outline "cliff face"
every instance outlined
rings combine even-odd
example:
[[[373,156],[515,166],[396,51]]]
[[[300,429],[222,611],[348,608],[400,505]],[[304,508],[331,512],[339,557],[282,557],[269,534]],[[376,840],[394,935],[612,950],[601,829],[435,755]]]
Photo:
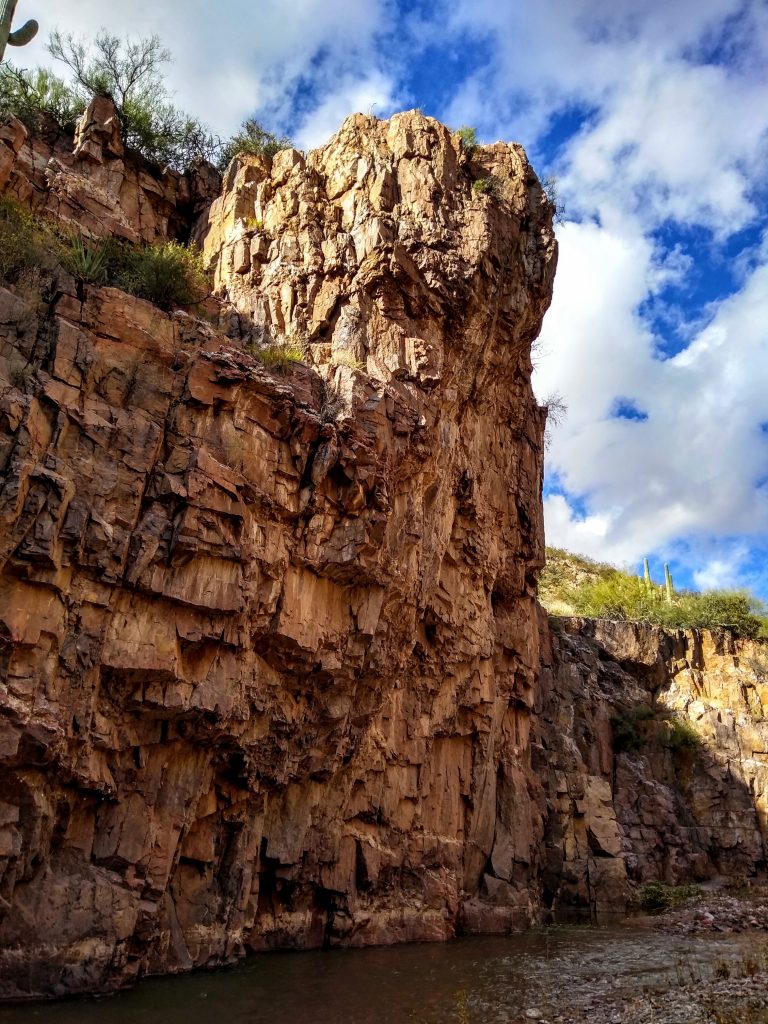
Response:
[[[0,127],[0,186],[62,224],[134,241],[193,236],[202,244],[217,288],[204,318],[180,311],[169,314],[118,290],[79,285],[62,271],[0,291],[0,997],[51,995],[120,987],[145,974],[231,962],[248,950],[444,939],[462,931],[505,931],[538,921],[547,909],[624,912],[633,881],[750,874],[764,867],[768,797],[768,659],[761,649],[705,634],[667,634],[649,627],[556,619],[553,633],[537,607],[534,587],[543,556],[541,493],[543,420],[530,388],[530,348],[550,299],[556,252],[549,207],[520,147],[497,144],[466,155],[441,125],[414,112],[384,122],[356,115],[323,150],[238,160],[220,185],[210,167],[182,176],[154,172],[123,151],[109,107],[95,102],[72,141],[29,137],[16,121]],[[265,362],[285,345],[300,346],[305,359],[273,373]],[[491,194],[475,193],[478,179],[491,180]]]
[[[543,414],[531,395],[529,350],[550,298],[555,259],[550,207],[519,146],[479,150],[471,166],[444,128],[414,112],[385,122],[354,116],[322,151],[235,163],[219,198],[194,228],[213,264],[224,313],[217,327],[180,311],[170,315],[114,289],[77,286],[63,274],[43,298],[24,285],[0,291],[2,469],[0,613],[4,683],[0,691],[0,987],[3,995],[53,994],[123,985],[142,973],[226,962],[250,949],[446,938],[458,929],[521,926],[534,917],[545,801],[530,769],[529,729],[539,662],[534,580],[542,559],[541,484]],[[105,114],[92,111],[88,148],[66,158],[49,153],[41,176],[34,143],[14,123],[4,129],[5,182],[18,197],[35,177],[37,209],[66,208],[68,222],[128,237],[165,237],[175,218],[147,221],[144,182],[127,164]],[[273,374],[245,348],[286,339],[305,345],[306,363]],[[473,194],[472,180],[494,174],[502,197]],[[103,183],[105,199],[93,214],[94,183]]]
[[[765,871],[768,841],[768,647],[703,631],[670,632],[640,624],[555,618],[553,632],[544,627],[539,699],[534,720],[534,763],[549,794],[545,842],[547,867],[542,877],[544,903],[560,908],[589,906],[594,912],[624,912],[630,884],[658,880],[672,884],[718,877],[743,878]]]

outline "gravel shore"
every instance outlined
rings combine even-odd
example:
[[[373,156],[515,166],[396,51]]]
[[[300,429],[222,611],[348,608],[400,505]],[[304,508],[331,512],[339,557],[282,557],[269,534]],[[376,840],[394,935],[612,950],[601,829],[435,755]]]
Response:
[[[747,895],[703,894],[701,898],[661,914],[649,923],[649,930],[688,936],[719,934],[736,938],[728,953],[706,966],[679,961],[666,981],[650,989],[617,997],[614,993],[599,991],[586,1003],[571,1007],[560,1005],[557,1009],[530,1007],[526,1012],[526,1020],[538,1020],[540,1024],[768,1024],[768,922],[768,892],[764,889]]]

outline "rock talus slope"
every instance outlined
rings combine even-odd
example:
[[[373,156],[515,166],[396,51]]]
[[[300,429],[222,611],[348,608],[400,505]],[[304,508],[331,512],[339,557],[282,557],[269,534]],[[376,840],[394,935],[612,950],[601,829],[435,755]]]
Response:
[[[128,168],[105,111],[91,110],[72,157],[46,151],[13,123],[2,130],[3,181],[17,195],[90,231],[162,239],[175,226],[172,189],[181,189],[185,224],[203,244],[227,312],[215,327],[184,312],[166,314],[113,288],[82,287],[62,273],[49,289],[0,289],[0,638],[0,994],[14,997],[114,988],[143,974],[228,962],[250,949],[448,938],[458,930],[521,927],[535,917],[547,800],[530,767],[530,733],[539,658],[534,580],[543,557],[541,490],[543,414],[530,391],[530,348],[550,299],[556,252],[549,205],[520,147],[497,144],[467,156],[444,128],[414,112],[383,122],[357,115],[321,150],[237,161],[216,200],[193,226],[192,184],[160,182]],[[283,341],[304,347],[305,362],[276,375],[251,353]],[[494,175],[502,196],[474,194],[472,180]]]

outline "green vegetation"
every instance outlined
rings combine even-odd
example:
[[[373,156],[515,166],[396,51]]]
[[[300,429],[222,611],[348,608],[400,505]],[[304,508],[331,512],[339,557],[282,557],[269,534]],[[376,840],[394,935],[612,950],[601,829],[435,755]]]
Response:
[[[73,81],[72,86],[43,67],[28,71],[4,63],[0,68],[0,117],[15,115],[33,130],[40,130],[48,118],[67,131],[74,131],[76,122],[94,96],[108,97],[114,102],[119,119],[124,144],[157,165],[183,170],[199,158],[209,161],[223,171],[234,156],[240,153],[271,155],[292,145],[291,140],[271,133],[252,118],[245,121],[236,135],[226,143],[213,135],[202,122],[179,109],[171,101],[162,70],[172,57],[156,35],[131,41],[101,31],[92,41],[83,41],[56,31],[49,37],[48,52],[70,70]]]
[[[41,252],[41,232],[32,215],[9,196],[4,195],[0,197],[0,279],[10,283],[16,283],[23,272],[39,265]]]
[[[701,741],[698,732],[690,722],[677,718],[673,718],[666,723],[660,735],[660,741],[662,745],[674,752],[693,749],[699,746]]]
[[[151,302],[167,311],[175,306],[189,306],[203,300],[209,292],[203,269],[201,256],[195,250],[172,241],[159,246],[121,247],[112,270],[114,283],[122,289]]]
[[[43,128],[45,119],[50,118],[64,130],[73,132],[77,121],[85,108],[85,100],[68,87],[64,81],[42,67],[31,71],[15,68],[6,62],[0,65],[0,118],[6,118],[11,115],[18,117],[31,131],[39,131]]]
[[[54,271],[60,267],[84,284],[110,284],[151,302],[165,310],[180,306],[190,306],[204,299],[209,291],[200,256],[196,251],[177,242],[170,242],[157,246],[134,246],[103,239],[90,239],[79,233],[61,234],[51,225],[38,219],[9,196],[1,196],[0,201],[0,279],[9,284],[16,284],[25,273],[44,268]]]
[[[594,618],[642,621],[669,628],[702,628],[727,630],[734,635],[753,639],[768,636],[768,612],[762,603],[746,592],[720,590],[700,592],[673,590],[671,577],[667,586],[656,586],[648,576],[640,578],[612,567],[556,549],[548,549],[546,566],[541,576],[539,593],[543,604],[554,614],[571,614]]]
[[[478,143],[477,133],[474,127],[463,125],[452,133],[460,139],[467,156],[471,158],[472,154]]]
[[[614,751],[618,753],[635,751],[641,748],[646,740],[644,732],[640,727],[641,723],[653,720],[655,716],[652,708],[647,705],[638,705],[611,719]]]
[[[115,245],[109,240],[93,240],[86,238],[80,233],[74,233],[56,239],[55,251],[64,269],[79,281],[83,283],[103,284],[107,281],[111,261],[114,259]]]
[[[220,170],[224,171],[234,157],[241,154],[272,156],[283,149],[292,148],[293,144],[288,137],[279,137],[263,128],[256,120],[251,118],[244,121],[239,132],[223,145],[217,158],[217,164]]]
[[[72,94],[84,106],[92,96],[108,96],[114,103],[121,123],[124,144],[157,164],[183,169],[196,158],[215,159],[218,142],[199,121],[175,107],[169,100],[169,94],[161,69],[172,57],[156,35],[131,42],[104,32],[99,33],[90,44],[56,31],[51,34],[48,46],[49,53],[69,67],[76,84]]]
[[[696,749],[700,744],[701,740],[694,726],[688,721],[678,717],[666,707],[641,704],[630,708],[611,718],[614,753],[632,752],[639,750],[654,739],[663,747],[676,754],[682,751]]]
[[[640,908],[647,911],[659,911],[666,910],[701,896],[701,892],[695,885],[687,884],[676,886],[667,885],[661,882],[649,882],[640,887],[638,894]]]
[[[331,365],[347,367],[356,370],[361,371],[365,369],[365,363],[355,358],[352,353],[346,350],[338,350],[331,355]]]
[[[288,342],[283,343],[277,343],[255,350],[254,353],[266,367],[274,372],[285,373],[296,363],[304,361],[304,352],[298,345]]]
[[[478,179],[473,182],[472,189],[474,195],[486,195],[496,199],[501,198],[503,193],[502,184],[499,178],[494,175]]]

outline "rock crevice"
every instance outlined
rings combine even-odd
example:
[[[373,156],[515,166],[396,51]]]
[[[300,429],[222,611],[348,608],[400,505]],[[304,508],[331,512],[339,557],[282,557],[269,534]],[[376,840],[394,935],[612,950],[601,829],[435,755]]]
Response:
[[[529,348],[549,301],[555,262],[552,212],[519,146],[492,146],[469,168],[457,141],[435,122],[413,112],[385,122],[355,116],[321,151],[236,160],[194,229],[213,271],[222,317],[213,325],[181,311],[169,314],[113,288],[76,287],[64,275],[50,309],[23,283],[0,292],[3,563],[0,588],[4,682],[1,691],[0,974],[4,996],[57,994],[122,986],[142,974],[229,962],[247,950],[448,938],[458,930],[521,927],[535,918],[540,807],[530,798],[529,730],[539,667],[534,578],[543,556],[540,494],[543,415],[531,393]],[[72,155],[58,152],[56,178],[38,171],[42,142],[7,126],[13,154],[3,180],[17,197],[90,233],[158,241],[176,232],[173,212],[154,205],[146,171],[130,172],[106,111],[91,110]],[[286,341],[303,348],[305,360],[275,374],[257,357],[262,346]],[[473,195],[471,178],[486,167],[505,180],[502,198]],[[186,185],[165,181],[164,204]]]

